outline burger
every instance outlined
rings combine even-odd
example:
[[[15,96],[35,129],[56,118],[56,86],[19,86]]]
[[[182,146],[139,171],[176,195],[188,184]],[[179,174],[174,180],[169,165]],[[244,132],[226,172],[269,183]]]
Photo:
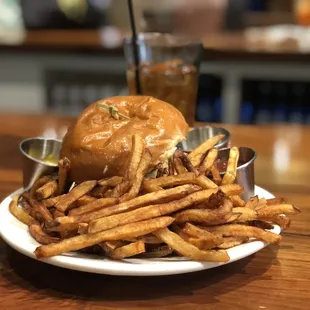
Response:
[[[176,145],[185,139],[189,129],[189,127],[181,113],[171,105],[165,102],[149,96],[115,96],[95,102],[85,109],[73,124],[69,127],[62,144],[61,157],[67,157],[71,160],[70,180],[79,183],[85,180],[96,180],[111,176],[123,176],[127,166],[130,152],[132,145],[132,136],[137,133],[145,140],[146,146],[150,151],[152,155],[151,169],[155,167],[159,163],[166,163],[176,149]]]

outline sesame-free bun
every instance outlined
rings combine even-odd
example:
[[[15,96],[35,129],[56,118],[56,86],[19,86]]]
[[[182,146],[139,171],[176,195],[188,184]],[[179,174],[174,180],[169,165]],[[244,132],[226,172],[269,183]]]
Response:
[[[62,144],[61,157],[68,157],[71,162],[70,180],[77,182],[86,180],[99,179],[110,176],[123,176],[128,162],[132,141],[132,135],[138,134],[145,140],[146,146],[152,152],[152,165],[155,166],[158,162],[163,161],[173,154],[176,144],[185,139],[189,129],[188,125],[180,112],[171,105],[167,103],[149,96],[115,96],[95,102],[85,109],[73,124],[69,127]],[[116,107],[120,113],[130,118],[128,119],[122,117],[118,120],[112,117],[110,113],[97,105],[101,103],[110,106]]]

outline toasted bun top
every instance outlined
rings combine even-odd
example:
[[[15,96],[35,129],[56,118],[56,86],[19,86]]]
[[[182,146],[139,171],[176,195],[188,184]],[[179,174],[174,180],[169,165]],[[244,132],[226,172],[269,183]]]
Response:
[[[70,180],[77,182],[93,179],[99,179],[105,177],[118,175],[123,176],[128,163],[129,153],[131,149],[132,134],[138,134],[145,139],[146,145],[152,153],[152,165],[156,165],[160,161],[165,159],[172,154],[175,149],[176,144],[185,139],[189,128],[182,114],[175,108],[171,105],[167,103],[149,96],[117,96],[95,102],[85,109],[75,122],[68,129],[68,131],[64,138],[61,153],[61,157],[68,157],[71,162]],[[96,105],[101,103],[117,108],[121,114],[126,115],[129,119],[121,118],[118,120],[112,117],[110,113]]]

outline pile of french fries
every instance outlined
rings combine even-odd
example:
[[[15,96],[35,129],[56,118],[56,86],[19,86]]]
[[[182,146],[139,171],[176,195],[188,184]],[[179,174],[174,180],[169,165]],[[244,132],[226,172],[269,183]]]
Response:
[[[300,212],[297,208],[285,202],[283,198],[267,199],[255,197],[246,202],[241,197],[243,189],[239,184],[235,184],[239,152],[237,146],[231,149],[226,171],[223,176],[217,168],[218,151],[214,146],[224,137],[220,135],[206,141],[191,152],[177,150],[167,164],[159,163],[150,177],[151,152],[146,148],[144,140],[138,135],[133,135],[132,140],[132,147],[126,172],[123,177],[117,176],[106,178],[98,181],[91,180],[76,184],[69,184],[70,159],[64,158],[59,161],[59,171],[57,175],[45,176],[37,180],[30,190],[13,198],[9,207],[12,214],[23,223],[29,226],[29,233],[40,245],[34,252],[37,258],[49,257],[72,251],[84,251],[98,254],[111,259],[121,259],[129,257],[152,258],[171,256],[182,256],[196,261],[226,262],[230,259],[226,250],[237,245],[255,240],[261,240],[268,243],[277,243],[281,240],[280,236],[269,231],[275,223],[285,229],[291,224],[288,215]]]

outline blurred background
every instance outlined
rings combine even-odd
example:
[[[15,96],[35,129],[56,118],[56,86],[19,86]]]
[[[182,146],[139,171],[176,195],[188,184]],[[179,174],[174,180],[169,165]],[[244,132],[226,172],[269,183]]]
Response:
[[[105,97],[128,94],[126,78],[126,66],[123,54],[122,41],[123,36],[130,31],[127,4],[127,0],[51,0],[47,1],[35,0],[0,0],[0,113],[11,113],[77,115],[91,102]],[[228,27],[215,30],[199,25],[199,34],[202,38],[204,47],[201,64],[196,113],[196,121],[251,124],[274,123],[297,123],[310,124],[310,0],[247,0],[242,12],[237,11]],[[137,26],[139,31],[171,32],[178,17],[185,30],[188,25],[181,15],[177,16],[172,4],[179,1],[134,1]]]

